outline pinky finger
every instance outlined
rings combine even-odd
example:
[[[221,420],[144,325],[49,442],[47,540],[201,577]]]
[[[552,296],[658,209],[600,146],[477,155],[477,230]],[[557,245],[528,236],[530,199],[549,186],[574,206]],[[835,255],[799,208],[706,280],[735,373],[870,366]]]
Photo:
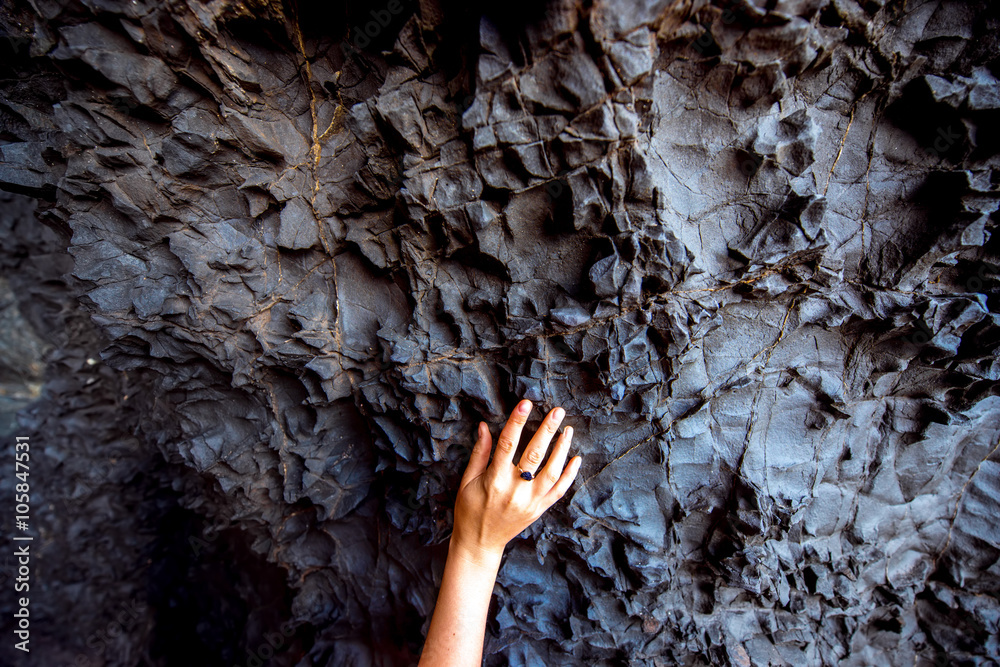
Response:
[[[575,479],[583,462],[581,456],[575,456],[570,461],[553,487],[545,496],[546,503],[550,506],[563,497]]]

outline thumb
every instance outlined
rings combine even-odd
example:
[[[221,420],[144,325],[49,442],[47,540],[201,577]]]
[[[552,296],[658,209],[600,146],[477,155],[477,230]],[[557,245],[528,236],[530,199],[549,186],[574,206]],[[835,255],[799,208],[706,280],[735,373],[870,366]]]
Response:
[[[470,458],[460,484],[462,489],[470,482],[484,473],[488,466],[489,458],[492,447],[492,438],[489,430],[485,422],[480,422],[478,429],[478,435]]]

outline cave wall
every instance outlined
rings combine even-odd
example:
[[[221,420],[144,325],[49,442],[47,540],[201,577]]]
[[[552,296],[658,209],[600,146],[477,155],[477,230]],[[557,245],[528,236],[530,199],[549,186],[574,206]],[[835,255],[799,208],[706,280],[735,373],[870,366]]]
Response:
[[[258,556],[284,570],[292,597],[287,618],[309,638],[296,657],[304,665],[415,664],[440,581],[455,489],[481,418],[498,428],[519,397],[566,408],[584,466],[570,494],[507,549],[488,633],[487,665],[976,663],[1000,657],[996,516],[1000,503],[997,286],[998,8],[988,3],[616,1],[480,4],[450,2],[31,1],[7,3],[0,12],[7,34],[0,106],[0,187],[39,200],[39,221],[54,229],[72,258],[71,279],[102,336],[101,364],[148,378],[141,415],[128,422],[129,437],[205,483],[182,484],[183,503],[212,524],[238,526]]]

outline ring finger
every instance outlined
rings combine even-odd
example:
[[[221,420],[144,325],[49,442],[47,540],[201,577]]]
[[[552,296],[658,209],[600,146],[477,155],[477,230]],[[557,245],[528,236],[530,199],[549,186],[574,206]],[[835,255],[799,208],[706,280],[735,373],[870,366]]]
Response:
[[[533,475],[538,470],[547,450],[551,440],[565,415],[565,411],[559,406],[549,412],[523,452],[518,464],[519,472],[527,472]]]

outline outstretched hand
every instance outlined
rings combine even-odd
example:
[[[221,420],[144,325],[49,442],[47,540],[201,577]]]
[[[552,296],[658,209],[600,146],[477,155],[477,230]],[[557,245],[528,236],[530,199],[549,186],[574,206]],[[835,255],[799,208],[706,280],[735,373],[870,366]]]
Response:
[[[565,414],[564,410],[558,407],[550,411],[529,443],[516,466],[513,461],[522,430],[532,410],[531,401],[524,400],[519,403],[503,428],[491,463],[492,436],[487,425],[481,421],[476,443],[461,482],[456,502],[452,547],[463,557],[478,563],[498,562],[507,543],[532,523],[565,494],[579,471],[582,459],[577,455],[565,466],[572,435],[571,426],[563,430],[544,468],[538,469]],[[521,476],[522,471],[531,472],[535,479],[527,480]]]
[[[522,430],[531,411],[531,403],[525,400],[518,404],[503,429],[491,464],[492,437],[486,423],[480,423],[478,437],[461,482],[456,502],[454,527],[438,599],[420,661],[420,667],[475,667],[482,664],[482,653],[489,602],[506,544],[532,523],[565,494],[579,471],[581,460],[578,455],[565,465],[573,429],[566,427],[543,468],[538,469],[565,413],[561,408],[555,408],[546,416],[516,465],[513,460]]]

